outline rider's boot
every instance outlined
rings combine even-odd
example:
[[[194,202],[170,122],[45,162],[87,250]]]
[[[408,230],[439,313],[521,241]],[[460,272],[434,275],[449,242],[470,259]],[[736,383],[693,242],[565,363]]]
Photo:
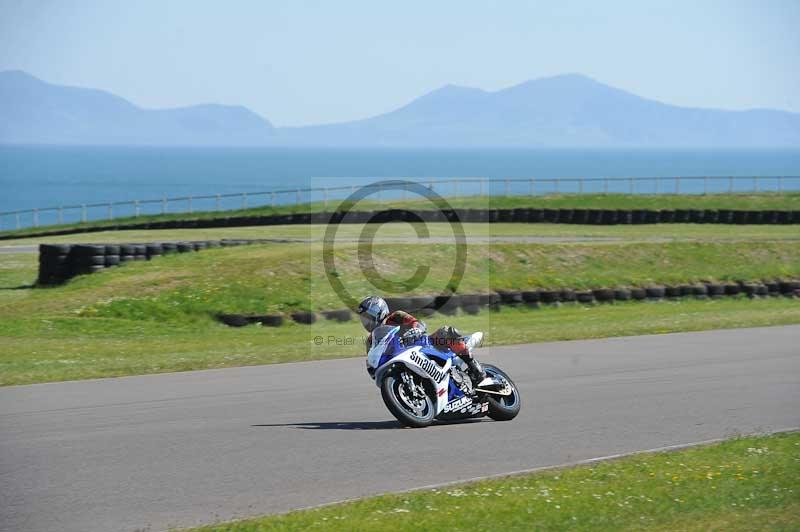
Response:
[[[477,385],[487,377],[487,375],[485,371],[479,362],[471,355],[462,355],[462,357],[465,361],[468,367],[468,372],[474,384]]]

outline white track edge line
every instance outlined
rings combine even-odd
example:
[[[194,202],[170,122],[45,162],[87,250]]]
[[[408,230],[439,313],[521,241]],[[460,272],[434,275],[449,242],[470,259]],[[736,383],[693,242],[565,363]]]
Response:
[[[494,479],[517,476],[552,470],[562,469],[650,453],[668,452],[728,441],[737,438],[764,436],[796,432],[800,432],[800,426],[777,429],[769,431],[740,434],[729,437],[723,437],[640,450],[623,453],[619,453],[558,464],[518,470],[507,472],[456,480],[393,491],[388,491],[297,508],[285,512],[255,515],[212,524],[198,526],[214,526],[226,523],[234,523],[264,517],[285,515],[297,512],[326,508],[326,507],[355,502],[369,498],[395,494],[402,494]],[[175,530],[179,531],[188,529],[181,528]]]

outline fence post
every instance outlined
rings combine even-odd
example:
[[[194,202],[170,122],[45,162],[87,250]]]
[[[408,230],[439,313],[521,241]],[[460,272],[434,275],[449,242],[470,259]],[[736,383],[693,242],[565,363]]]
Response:
[[[681,178],[680,176],[678,177],[676,177],[676,194],[680,194],[680,190]]]
[[[139,200],[134,200],[134,213],[135,217],[139,217],[140,213],[140,211]]]
[[[191,196],[189,196],[187,206],[188,204],[188,212],[191,213],[193,212],[193,207],[192,203],[193,201],[193,197]]]
[[[20,229],[20,217],[19,212],[17,212],[15,218],[16,216],[16,229]]]
[[[733,177],[730,177],[729,175],[728,182],[729,180],[728,186],[728,190],[729,194],[732,194],[733,192]]]
[[[508,197],[509,193],[509,181],[510,180],[506,179],[504,181],[504,196],[507,197]]]
[[[608,193],[608,178],[606,177],[604,178],[603,179],[603,193],[606,194]]]
[[[555,179],[555,193],[558,194],[560,193],[560,179]]]
[[[298,208],[300,203],[300,191],[301,190],[297,189],[295,191],[295,204],[296,208]]]
[[[459,192],[459,180],[457,179],[455,180],[454,181],[454,198],[458,198]]]
[[[271,208],[275,209],[275,193],[274,191],[270,193],[271,195]]]
[[[323,208],[325,212],[327,212],[328,200],[328,187],[326,186],[324,187],[323,188]]]
[[[479,196],[482,197],[484,196],[484,192],[485,180],[484,178],[481,178],[479,184]]]
[[[657,177],[653,180],[655,180],[655,193],[657,196],[660,192],[659,193],[660,183],[660,177]]]
[[[583,194],[584,192],[584,179],[585,178],[581,177],[578,179],[579,189],[579,194]]]
[[[759,177],[757,176],[755,177],[754,178],[754,190],[757,194],[759,191]]]
[[[706,176],[704,176],[704,190],[703,195],[707,195],[708,193],[708,177]]]
[[[634,194],[634,181],[632,177],[630,178],[629,179],[629,194],[632,195]]]
[[[81,219],[84,224],[87,220],[87,208],[86,204],[83,204],[82,207],[82,211]]]
[[[216,211],[220,211],[221,203],[221,199],[219,194],[216,194],[215,199],[215,209]]]
[[[108,205],[108,218],[109,220],[113,220],[113,204],[109,202]]]
[[[242,200],[242,207],[241,205],[242,210],[247,209],[247,193],[243,193],[241,194]]]
[[[778,179],[778,190],[781,194],[783,191],[783,176],[779,176]]]
[[[59,207],[58,210],[57,218],[57,222],[58,224],[62,224],[63,222],[63,207]]]
[[[167,202],[167,198],[165,194],[162,199],[162,206],[161,213],[166,215],[168,206]]]
[[[34,209],[33,217],[33,221],[34,227],[38,227],[39,225],[39,209],[37,208],[38,209]]]

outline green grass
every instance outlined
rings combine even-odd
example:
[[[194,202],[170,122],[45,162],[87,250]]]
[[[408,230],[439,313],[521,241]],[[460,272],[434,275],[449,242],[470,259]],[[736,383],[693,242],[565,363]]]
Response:
[[[726,241],[800,240],[800,230],[795,226],[691,224],[670,224],[601,226],[558,224],[515,224],[509,223],[487,224],[463,223],[464,232],[469,239],[482,239],[511,237],[553,239],[566,239],[583,238],[634,241]],[[265,226],[195,229],[136,230],[106,231],[88,234],[79,234],[24,238],[0,242],[0,246],[20,245],[46,243],[76,243],[97,242],[108,243],[209,240],[218,239],[281,239],[322,240],[327,226],[321,225],[295,226]],[[383,239],[398,239],[419,240],[414,225],[397,223],[383,226],[379,232]],[[365,229],[361,224],[344,224],[337,230],[337,238],[357,239]],[[452,236],[452,230],[449,224],[431,223],[425,225],[431,238]]]
[[[332,530],[495,530],[797,530],[800,526],[800,434],[789,433],[769,436],[738,438],[717,444],[670,452],[642,454],[607,462],[397,494],[386,495],[308,510],[192,529],[196,532],[236,532]]]
[[[344,306],[324,277],[320,244],[267,244],[167,256],[148,262],[131,263],[93,275],[79,277],[58,288],[30,288],[37,274],[35,254],[0,255],[0,384],[18,384],[363,355],[359,345],[313,345],[313,336],[359,337],[362,331],[356,321],[344,324],[325,322],[310,326],[291,324],[278,328],[247,327],[235,330],[216,323],[211,316],[220,312],[252,313],[287,312],[296,309],[332,309]],[[470,244],[461,292],[532,288],[589,287],[691,282],[698,280],[745,280],[800,276],[800,244],[792,242],[652,242],[646,243],[514,244]],[[591,307],[573,306],[536,310],[506,309],[499,313],[485,312],[477,316],[434,317],[429,324],[432,329],[449,322],[466,331],[487,330],[489,342],[515,343],[735,327],[800,323],[800,305],[796,300],[780,298],[767,300],[680,301],[657,304],[636,303]],[[447,245],[377,244],[374,257],[383,274],[404,278],[420,264],[433,264],[427,280],[410,293],[437,293],[448,283],[454,249]],[[336,250],[337,275],[354,296],[375,292],[360,272],[354,243],[345,243]]]
[[[290,323],[278,328],[256,326],[229,328],[203,316],[192,322],[169,322],[156,320],[97,317],[89,318],[73,312],[44,314],[39,316],[9,317],[0,320],[0,385],[10,385],[276,363],[363,356],[363,330],[356,320],[347,323],[321,322],[309,326]],[[484,330],[487,334],[487,345],[495,345],[745,327],[800,323],[800,304],[796,300],[777,298],[763,300],[729,299],[709,301],[684,300],[675,302],[614,304],[589,307],[574,305],[536,310],[506,308],[498,312],[484,311],[477,315],[435,316],[426,320],[431,331],[449,322],[464,331]],[[314,336],[323,337],[323,345],[315,345]]]
[[[582,195],[568,194],[558,194],[542,196],[480,197],[451,198],[446,201],[452,208],[572,208],[615,209],[679,209],[800,210],[800,193],[778,193],[687,195],[670,195],[586,194]],[[50,229],[75,229],[103,227],[116,228],[131,224],[171,220],[195,220],[257,215],[281,214],[297,212],[314,212],[335,209],[339,203],[331,201],[326,208],[321,202],[279,207],[257,207],[246,209],[217,212],[213,211],[165,214],[92,221],[85,223],[74,223],[34,228],[0,231],[0,237],[22,237]],[[366,201],[359,202],[354,208],[358,210],[372,210],[386,208],[433,209],[433,205],[426,200],[384,202]]]
[[[273,244],[206,250],[202,252],[167,256],[152,261],[131,263],[95,275],[78,277],[62,287],[31,290],[23,294],[7,290],[0,292],[0,319],[76,311],[87,317],[123,318],[183,322],[220,312],[264,313],[278,311],[335,309],[344,306],[325,276],[320,244]],[[465,273],[458,290],[463,293],[508,289],[549,288],[583,288],[680,283],[704,280],[748,280],[800,276],[800,244],[792,242],[730,243],[674,242],[668,243],[576,244],[475,244],[468,246]],[[449,284],[456,249],[451,245],[378,244],[374,248],[374,260],[383,275],[404,279],[419,266],[431,266],[425,282],[417,288],[399,286],[402,293],[437,294]],[[361,272],[356,243],[345,243],[335,249],[335,274],[351,294],[359,295],[376,291]],[[35,258],[30,259],[27,279],[20,278],[17,287],[35,280]],[[2,304],[8,296],[14,300],[13,306]]]

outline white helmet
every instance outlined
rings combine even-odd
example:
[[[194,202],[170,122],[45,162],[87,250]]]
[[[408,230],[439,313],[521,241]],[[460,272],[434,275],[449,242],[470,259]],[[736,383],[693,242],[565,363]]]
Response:
[[[359,305],[357,311],[361,320],[362,324],[368,332],[372,332],[376,327],[382,323],[389,313],[389,309],[385,300],[376,296],[371,296],[364,299]]]

